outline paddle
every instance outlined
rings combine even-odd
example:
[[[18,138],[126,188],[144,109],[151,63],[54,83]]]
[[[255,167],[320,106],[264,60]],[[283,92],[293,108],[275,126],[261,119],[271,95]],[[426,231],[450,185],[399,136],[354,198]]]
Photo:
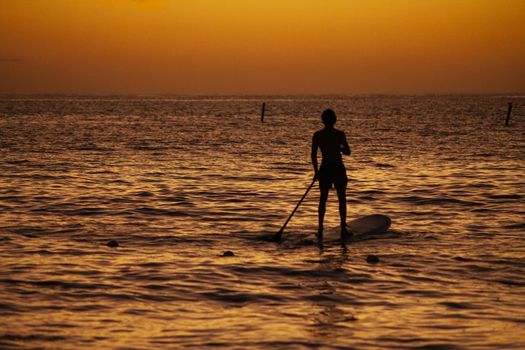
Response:
[[[280,242],[281,238],[281,237],[286,226],[292,217],[309,192],[310,190],[313,186],[317,179],[315,177],[300,200],[294,209],[281,228],[271,239],[271,241],[276,242]]]

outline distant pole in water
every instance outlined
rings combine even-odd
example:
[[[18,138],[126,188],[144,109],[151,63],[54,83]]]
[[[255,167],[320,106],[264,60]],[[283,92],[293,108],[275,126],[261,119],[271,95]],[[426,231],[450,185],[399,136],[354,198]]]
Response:
[[[509,102],[508,105],[508,109],[505,125],[508,126],[509,126],[509,122],[511,114],[512,108],[512,102]]]
[[[261,114],[261,122],[264,122],[264,118],[265,112],[266,103],[264,102],[262,103]]]

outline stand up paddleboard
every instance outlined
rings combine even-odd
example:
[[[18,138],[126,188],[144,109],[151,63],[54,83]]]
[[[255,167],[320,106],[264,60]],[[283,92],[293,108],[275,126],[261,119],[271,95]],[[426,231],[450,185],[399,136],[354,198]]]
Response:
[[[369,215],[347,222],[347,231],[353,235],[353,237],[368,236],[384,234],[388,230],[391,225],[391,220],[388,216],[377,214],[372,214],[374,215]],[[323,239],[334,240],[340,240],[340,228],[338,227],[332,229],[326,230],[323,235]],[[349,239],[353,239],[350,236]]]

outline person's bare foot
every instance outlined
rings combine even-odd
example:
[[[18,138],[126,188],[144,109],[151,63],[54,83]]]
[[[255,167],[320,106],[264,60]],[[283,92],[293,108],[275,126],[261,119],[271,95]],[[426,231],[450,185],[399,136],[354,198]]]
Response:
[[[341,226],[341,233],[340,237],[343,242],[345,240],[352,237],[353,235],[352,233],[348,231],[346,225],[342,225],[344,226]]]

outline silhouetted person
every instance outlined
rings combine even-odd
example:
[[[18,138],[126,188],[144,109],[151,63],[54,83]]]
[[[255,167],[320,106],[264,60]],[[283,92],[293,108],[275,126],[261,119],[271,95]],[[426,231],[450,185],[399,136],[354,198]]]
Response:
[[[314,133],[312,141],[311,157],[315,175],[315,178],[319,180],[320,192],[319,212],[318,213],[319,224],[317,236],[322,239],[323,231],[323,224],[329,190],[334,186],[337,192],[339,203],[339,208],[341,228],[341,239],[346,238],[349,234],[346,229],[346,189],[348,180],[342,158],[342,154],[346,155],[350,155],[351,151],[346,139],[344,132],[334,128],[336,121],[336,116],[333,110],[329,109],[322,112],[321,118],[325,127]],[[322,159],[320,168],[318,168],[317,151],[319,147],[321,149]]]

